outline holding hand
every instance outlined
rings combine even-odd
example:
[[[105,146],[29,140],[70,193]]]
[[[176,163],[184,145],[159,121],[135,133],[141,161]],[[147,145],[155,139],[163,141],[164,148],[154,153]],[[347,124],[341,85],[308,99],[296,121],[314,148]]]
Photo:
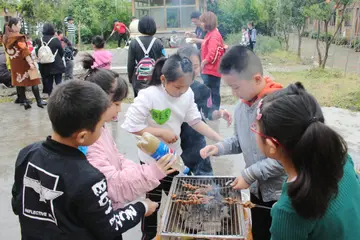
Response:
[[[203,60],[201,63],[201,69],[203,69],[204,68],[207,63],[208,65],[208,61],[207,60]]]
[[[175,143],[178,139],[178,136],[171,131],[172,130],[165,129],[161,129],[160,139],[161,137],[166,143],[171,144]]]
[[[225,109],[221,109],[219,110],[215,110],[213,113],[213,120],[216,120],[222,118],[226,121],[227,121],[228,127],[232,124],[232,114],[226,110]]]
[[[200,150],[200,156],[204,159],[206,159],[208,157],[213,156],[218,154],[219,150],[217,146],[213,145],[209,145]]]
[[[168,175],[176,171],[176,169],[173,169],[171,168],[173,164],[176,161],[171,161],[170,162],[171,158],[176,157],[172,154],[168,154],[164,156],[157,161],[156,164],[159,168],[160,169],[167,175]]]
[[[236,190],[246,189],[250,187],[250,185],[246,182],[242,176],[238,176],[240,177],[237,177],[233,183],[231,183],[231,186]]]
[[[146,213],[145,212],[145,217],[147,217],[153,214],[158,207],[159,205],[158,203],[154,202],[149,199],[145,199],[144,201],[147,205],[148,209]]]

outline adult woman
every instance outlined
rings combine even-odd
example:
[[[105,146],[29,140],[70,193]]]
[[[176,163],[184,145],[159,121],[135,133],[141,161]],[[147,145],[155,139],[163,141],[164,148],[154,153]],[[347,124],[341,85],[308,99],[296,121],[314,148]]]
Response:
[[[54,80],[57,85],[61,83],[62,79],[62,74],[65,73],[65,68],[63,60],[62,60],[64,53],[60,40],[55,36],[55,30],[52,24],[46,23],[43,27],[43,32],[42,30],[43,35],[42,39],[43,43],[48,45],[52,52],[55,56],[55,61],[52,63],[43,64],[39,64],[40,71],[43,81],[44,88],[43,92],[50,95],[53,89]]]
[[[35,69],[36,67],[31,57],[31,54],[26,43],[26,39],[24,35],[20,34],[21,25],[20,21],[16,18],[11,18],[8,23],[6,27],[4,39],[5,46],[5,50],[8,55],[10,59],[11,70],[12,76],[12,85],[16,86],[17,92],[18,97],[17,102],[23,104],[25,109],[31,108],[31,101],[27,100],[25,92],[25,87],[32,86],[32,91],[36,99],[38,107],[42,108],[46,103],[41,100],[38,86],[40,83],[40,79],[35,79],[31,80],[28,71],[31,69]]]
[[[330,128],[324,124],[324,117],[319,105],[313,96],[306,92],[301,83],[297,83],[276,92],[266,97],[259,102],[257,120],[252,129],[257,135],[257,143],[262,152],[268,157],[278,160],[283,166],[288,176],[288,180],[283,186],[282,195],[271,211],[272,218],[271,233],[273,240],[282,239],[300,240],[311,239],[321,240],[334,239],[344,240],[349,239],[360,239],[360,180],[356,175],[351,157],[347,153],[347,147],[343,138]]]
[[[221,101],[220,96],[220,85],[221,75],[218,70],[219,68],[221,57],[225,53],[223,39],[220,33],[217,28],[218,24],[216,15],[212,12],[208,11],[208,12],[203,13],[200,17],[201,26],[207,33],[202,43],[201,48],[201,53],[202,61],[201,65],[202,71],[202,77],[206,86],[210,88],[212,96],[213,110],[219,110]]]
[[[134,97],[137,97],[138,91],[147,86],[147,82],[138,80],[135,73],[137,64],[143,59],[145,55],[144,51],[140,45],[139,41],[142,43],[145,50],[149,50],[148,57],[152,59],[156,60],[164,56],[165,56],[165,51],[162,42],[158,39],[156,39],[152,42],[157,29],[156,24],[153,18],[148,16],[145,16],[140,19],[138,26],[139,31],[142,35],[132,40],[129,47],[128,56],[128,62],[127,66],[128,76],[129,80],[133,87],[134,93]],[[152,46],[149,45],[152,43]]]

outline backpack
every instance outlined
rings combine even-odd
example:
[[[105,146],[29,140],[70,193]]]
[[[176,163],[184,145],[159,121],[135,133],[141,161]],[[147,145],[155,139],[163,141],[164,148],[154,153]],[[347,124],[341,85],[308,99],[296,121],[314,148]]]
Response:
[[[136,69],[136,73],[137,80],[142,81],[147,81],[151,80],[152,76],[152,74],[155,64],[155,60],[150,57],[149,58],[149,53],[156,39],[155,36],[152,40],[149,45],[148,49],[145,49],[145,48],[139,37],[136,37],[136,39],[139,44],[141,48],[144,53],[144,57],[138,62]]]
[[[52,51],[48,45],[55,37],[53,37],[46,43],[44,42],[42,38],[41,39],[41,44],[42,44],[38,51],[38,59],[39,63],[44,64],[52,63],[55,62],[55,58],[58,51],[57,49],[54,55],[52,52]]]

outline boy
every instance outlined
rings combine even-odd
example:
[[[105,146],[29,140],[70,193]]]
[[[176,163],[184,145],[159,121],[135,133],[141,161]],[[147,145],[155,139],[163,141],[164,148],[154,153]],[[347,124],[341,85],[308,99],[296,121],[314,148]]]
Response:
[[[118,21],[120,20],[116,19],[114,21],[114,27],[112,32],[111,35],[115,32],[117,33],[118,45],[118,49],[122,48],[121,47],[121,42],[123,38],[126,46],[127,43],[127,32],[131,33],[130,32],[130,31],[126,26],[124,23]]]
[[[256,43],[257,32],[255,28],[254,29],[253,24],[254,23],[250,22],[248,24],[248,32],[250,40],[249,45],[250,49],[253,50],[254,50]]]
[[[275,83],[271,79],[263,77],[263,69],[260,59],[252,51],[245,47],[239,45],[231,48],[223,57],[220,66],[220,71],[223,79],[232,89],[233,94],[240,99],[240,103],[236,106],[234,115],[235,121],[235,135],[216,144],[207,146],[201,150],[201,156],[204,158],[215,155],[238,154],[243,153],[246,166],[241,175],[234,181],[233,186],[236,189],[246,189],[250,187],[251,199],[253,203],[270,207],[279,199],[282,187],[285,177],[285,173],[281,164],[274,160],[265,157],[257,146],[256,137],[251,130],[251,126],[256,119],[257,113],[257,106],[260,99],[266,95],[282,88],[280,84]],[[271,220],[270,211],[258,208],[252,208],[252,228],[254,240],[266,240],[270,239],[270,232]]]
[[[74,239],[90,240],[97,239],[122,239],[121,234],[139,223],[141,218],[154,212],[158,204],[147,200],[129,205],[123,209],[113,210],[111,202],[107,196],[107,183],[103,174],[91,165],[78,147],[91,145],[99,138],[102,127],[109,114],[107,110],[110,104],[106,94],[98,85],[85,81],[70,81],[58,86],[49,99],[48,106],[48,112],[54,132],[44,142],[34,143],[21,150],[16,161],[15,172],[15,181],[12,192],[12,205],[14,213],[19,216],[21,228],[22,239],[51,239],[55,240]]]
[[[191,20],[191,21],[196,27],[195,31],[194,33],[186,32],[185,35],[187,37],[192,37],[194,42],[196,43],[199,50],[201,49],[201,45],[206,34],[206,32],[202,29],[200,19],[201,13],[197,11],[196,12],[192,12],[190,16]]]
[[[73,21],[73,19],[70,15],[70,17],[65,18],[65,24],[67,28],[67,36],[69,40],[71,43],[71,44],[75,45],[76,43],[76,27]]]
[[[62,44],[64,44],[64,56],[66,69],[65,70],[65,81],[74,79],[73,78],[74,60],[74,59],[78,52],[78,49],[74,48],[70,41],[66,38],[63,38],[62,40]]]

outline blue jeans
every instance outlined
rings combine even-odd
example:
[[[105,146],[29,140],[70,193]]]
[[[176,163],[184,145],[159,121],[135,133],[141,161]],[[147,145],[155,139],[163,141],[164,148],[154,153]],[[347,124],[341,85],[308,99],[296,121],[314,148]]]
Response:
[[[212,103],[212,107],[210,112],[212,112],[216,110],[219,110],[221,102],[220,93],[220,85],[221,79],[222,78],[211,75],[204,74],[200,75],[202,76],[204,83],[210,90],[211,91]]]

